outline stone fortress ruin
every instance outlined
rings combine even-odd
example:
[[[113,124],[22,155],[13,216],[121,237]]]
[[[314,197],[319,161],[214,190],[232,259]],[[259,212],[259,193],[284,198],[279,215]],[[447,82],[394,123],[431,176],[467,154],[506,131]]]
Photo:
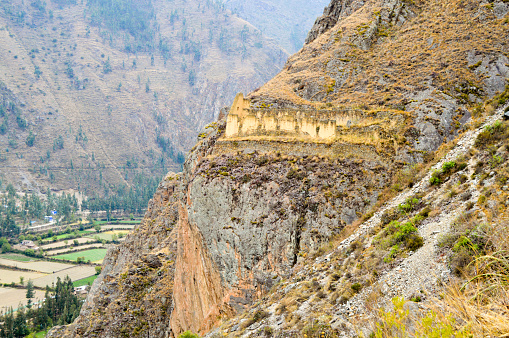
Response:
[[[257,140],[276,141],[289,140],[324,143],[341,142],[370,144],[375,145],[384,140],[392,139],[393,133],[403,126],[408,113],[392,111],[365,111],[358,109],[311,109],[307,108],[301,109],[283,109],[267,107],[257,108],[253,107],[250,100],[244,98],[243,93],[238,93],[227,117],[227,124],[225,134],[225,139],[236,140]]]

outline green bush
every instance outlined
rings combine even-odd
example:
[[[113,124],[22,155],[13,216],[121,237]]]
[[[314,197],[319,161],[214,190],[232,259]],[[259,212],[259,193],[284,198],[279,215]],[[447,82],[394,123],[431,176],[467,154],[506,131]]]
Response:
[[[360,283],[356,283],[352,285],[351,284],[351,288],[354,292],[358,293],[362,288],[362,285]]]
[[[464,162],[448,161],[450,162],[445,162],[442,166],[440,170],[434,171],[429,181],[430,185],[440,185],[445,179],[453,174],[466,168],[468,165]]]
[[[418,230],[411,221],[402,224],[397,221],[392,221],[382,232],[379,236],[377,236],[376,242],[380,243],[381,247],[385,249],[391,247],[395,248],[396,245],[403,245],[406,249],[414,251],[423,245],[423,241],[422,237],[418,235]],[[399,250],[399,246],[397,249]]]
[[[442,172],[447,173],[451,171],[456,165],[456,162],[452,161],[448,162],[445,162],[442,166]]]
[[[435,171],[432,175],[429,181],[430,184],[433,185],[440,185],[441,183],[441,181],[439,177],[439,172]]]
[[[403,203],[398,206],[398,211],[399,209],[400,213],[408,213],[414,210],[418,204],[420,200],[417,198],[413,197],[408,199]]]
[[[497,121],[492,126],[486,126],[484,130],[479,134],[475,142],[474,146],[481,149],[485,149],[489,146],[499,141],[507,139],[509,136],[509,132],[508,123],[506,122]]]
[[[191,332],[192,331],[186,331],[182,333],[177,337],[182,338],[200,338],[200,336]]]

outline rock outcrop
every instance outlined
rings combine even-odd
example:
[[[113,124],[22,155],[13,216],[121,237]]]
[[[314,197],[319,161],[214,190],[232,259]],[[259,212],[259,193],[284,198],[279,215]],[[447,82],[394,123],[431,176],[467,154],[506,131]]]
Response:
[[[209,133],[190,155],[184,173],[167,176],[160,186],[141,225],[130,234],[124,243],[108,253],[103,271],[91,291],[77,321],[65,332],[74,337],[91,337],[101,335],[116,337],[131,331],[142,337],[156,337],[175,336],[186,330],[205,333],[219,323],[221,319],[242,313],[249,305],[263,296],[302,259],[322,246],[376,202],[380,192],[391,180],[394,164],[378,159],[345,159],[328,156],[300,155],[289,155],[273,152],[244,151],[233,153],[217,153],[214,146],[226,127],[222,121],[208,128]],[[53,335],[65,335],[59,331]]]

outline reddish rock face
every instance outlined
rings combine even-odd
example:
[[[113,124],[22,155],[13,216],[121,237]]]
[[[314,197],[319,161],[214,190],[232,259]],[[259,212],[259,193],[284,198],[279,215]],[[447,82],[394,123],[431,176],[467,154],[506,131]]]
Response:
[[[202,234],[196,226],[189,223],[187,211],[182,205],[179,209],[179,219],[177,227],[177,259],[175,269],[175,281],[173,293],[174,308],[170,322],[172,332],[178,333],[189,330],[203,334],[213,327],[220,319],[222,315],[233,313],[224,307],[225,301],[224,296],[226,292],[222,285],[220,275],[203,243]]]

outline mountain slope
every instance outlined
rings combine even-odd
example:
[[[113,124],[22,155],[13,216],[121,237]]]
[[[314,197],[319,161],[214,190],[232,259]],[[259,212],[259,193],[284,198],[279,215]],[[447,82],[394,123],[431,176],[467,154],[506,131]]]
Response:
[[[154,1],[142,2],[124,1],[126,9],[115,8],[119,3],[89,1],[84,3],[74,1],[24,1],[3,2],[0,11],[0,72],[3,123],[0,138],[2,165],[7,170],[5,178],[23,189],[49,185],[55,188],[80,188],[88,193],[102,191],[110,185],[130,182],[136,173],[163,174],[169,169],[178,169],[183,161],[183,151],[191,147],[199,130],[216,117],[222,107],[230,102],[238,90],[251,90],[276,74],[287,55],[272,41],[265,39],[257,29],[211,2],[199,1]]]
[[[415,150],[422,151],[434,150],[442,143],[444,138],[450,139],[461,125],[470,117],[474,107],[500,91],[504,91],[509,71],[507,53],[508,4],[502,1],[489,2],[469,1],[450,1],[446,3],[433,1],[333,1],[308,36],[309,43],[298,53],[290,57],[283,71],[252,95],[252,99],[270,103],[278,103],[282,106],[300,105],[323,106],[329,105],[373,109],[384,107],[412,112],[415,116],[414,128],[407,139]]]
[[[79,337],[107,336],[120,337],[127,331],[141,337],[176,337],[187,329],[211,337],[306,336],[352,336],[358,329],[371,334],[376,301],[386,305],[395,294],[422,300],[439,290],[437,276],[446,278],[466,267],[474,255],[468,243],[487,250],[484,224],[494,231],[497,223],[507,219],[507,158],[507,123],[497,122],[507,108],[509,89],[505,82],[507,51],[505,35],[509,5],[501,0],[486,4],[473,1],[359,1],[333,0],[310,34],[309,42],[299,53],[291,57],[281,73],[246,98],[238,94],[227,116],[205,129],[199,142],[191,151],[180,175],[169,174],[162,182],[142,224],[120,246],[110,251],[103,271],[95,283],[78,320],[69,327],[56,328],[50,336]],[[437,230],[446,234],[442,250],[437,245]],[[425,38],[438,45],[424,43]]]
[[[304,43],[306,36],[316,17],[320,15],[329,1],[325,0],[315,1],[306,1],[300,0],[296,1],[278,0],[267,1],[261,0],[252,1],[240,0],[229,0],[224,3],[234,13],[248,21],[261,30],[263,34],[276,40],[284,48],[290,53],[294,53],[301,49]]]

